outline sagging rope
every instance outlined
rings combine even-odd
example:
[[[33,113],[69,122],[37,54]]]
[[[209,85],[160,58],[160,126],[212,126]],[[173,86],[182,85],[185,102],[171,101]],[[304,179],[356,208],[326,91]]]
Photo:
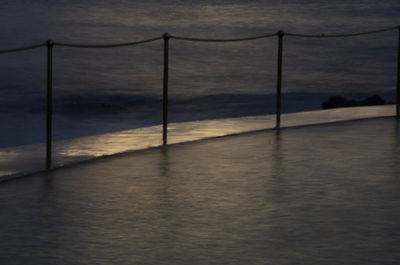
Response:
[[[277,33],[272,33],[274,34],[270,34],[257,36],[250,37],[238,38],[220,39],[216,38],[199,38],[183,37],[171,35],[171,38],[174,39],[187,41],[204,42],[236,42],[254,40],[259,39],[272,37],[277,35]]]
[[[25,51],[29,50],[34,49],[48,45],[45,43],[41,43],[43,44],[40,44],[29,46],[18,48],[4,50],[0,50],[0,54],[7,53],[11,53],[16,52]]]
[[[344,34],[321,34],[317,35],[309,34],[286,33],[284,34],[287,36],[299,37],[312,38],[334,38],[349,37],[353,37],[357,36],[373,34],[380,33],[397,29],[399,28],[399,26],[395,26],[395,27],[386,28],[377,30],[363,32]]]
[[[114,44],[95,45],[85,44],[74,44],[58,42],[54,42],[55,45],[58,46],[68,47],[75,48],[110,48],[121,47],[132,46],[147,43],[163,39],[163,37],[155,37],[157,38],[153,38],[139,41],[133,42],[122,43]]]
[[[168,38],[185,41],[200,42],[233,42],[248,41],[272,37],[281,35],[281,31],[276,33],[249,37],[220,39],[221,38],[207,38],[185,37],[180,36],[168,35]],[[344,34],[304,34],[285,32],[284,35],[287,36],[297,37],[312,38],[331,38],[352,37],[380,33],[398,29],[400,30],[400,26],[394,26],[392,27],[370,31],[354,33]],[[111,48],[131,46],[147,43],[163,39],[166,35],[165,34],[162,36],[153,38],[134,42],[121,43],[113,44],[102,44],[98,45],[94,44],[78,44],[58,42],[54,42],[54,45],[58,46],[74,48]],[[42,47],[47,45],[47,43],[43,43],[35,45],[12,49],[0,50],[0,54],[16,52],[24,51]]]

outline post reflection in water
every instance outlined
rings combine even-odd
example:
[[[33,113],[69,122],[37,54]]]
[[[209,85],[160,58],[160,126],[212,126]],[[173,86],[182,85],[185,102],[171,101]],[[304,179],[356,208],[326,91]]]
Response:
[[[396,119],[396,123],[395,121],[392,131],[393,135],[393,147],[392,151],[394,155],[395,154],[396,157],[400,157],[400,119]],[[393,170],[394,182],[400,182],[400,168],[395,165],[399,162],[395,161],[394,161],[392,162],[395,164],[391,165],[391,167]]]
[[[275,174],[274,175],[278,177],[278,178],[284,174],[284,170],[282,167],[282,163],[283,155],[282,157],[281,135],[281,131],[280,129],[275,131],[275,139],[274,137],[272,144],[273,142],[274,150],[273,149],[274,154],[272,156],[273,161],[274,169]]]
[[[160,148],[160,161],[159,166],[160,164],[160,174],[162,177],[166,177],[166,178],[170,177],[169,170],[169,159],[168,155],[169,149],[164,147],[165,148]]]

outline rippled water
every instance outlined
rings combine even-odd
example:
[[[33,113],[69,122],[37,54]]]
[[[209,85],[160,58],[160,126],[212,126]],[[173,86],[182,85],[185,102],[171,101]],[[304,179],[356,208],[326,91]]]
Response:
[[[7,183],[0,184],[0,264],[247,264],[399,264],[400,231],[399,128],[395,117],[372,120],[355,121],[326,125],[253,133],[240,136],[228,137],[153,149],[79,165]]]
[[[0,21],[3,25],[3,40],[0,48],[7,48],[43,42],[49,38],[63,42],[86,43],[110,43],[139,40],[159,36],[168,31],[175,35],[207,37],[221,37],[250,36],[277,32],[280,28],[290,32],[313,33],[348,33],[395,26],[399,23],[398,14],[400,7],[397,1],[390,0],[378,1],[250,1],[239,0],[231,1],[91,1],[33,1],[20,0],[7,2],[2,5]],[[376,35],[346,39],[313,40],[288,38],[285,47],[285,92],[373,92],[391,92],[395,77],[397,35],[395,31]],[[191,97],[221,93],[244,94],[270,94],[274,91],[276,67],[276,38],[240,43],[193,43],[171,40],[171,94],[175,96]],[[54,54],[55,71],[54,76],[56,97],[75,95],[94,96],[98,94],[147,95],[160,95],[162,80],[162,42],[130,48],[91,50],[56,47]],[[20,89],[36,98],[42,93],[45,74],[45,50],[2,55],[7,64],[1,66],[2,90],[8,92],[9,101],[16,98]]]

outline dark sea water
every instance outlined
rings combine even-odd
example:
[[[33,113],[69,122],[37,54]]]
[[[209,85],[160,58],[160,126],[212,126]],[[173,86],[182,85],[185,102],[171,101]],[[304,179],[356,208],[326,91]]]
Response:
[[[281,29],[291,33],[334,34],[366,31],[399,25],[400,3],[394,0],[372,1],[239,1],[111,1],[43,1],[16,0],[2,2],[0,6],[0,50],[40,43],[50,39],[60,42],[91,44],[103,44],[127,42],[157,37],[166,32],[179,36],[226,38],[252,36],[274,33]],[[73,137],[64,131],[65,123],[74,124],[77,135],[86,135],[157,124],[161,123],[162,69],[163,44],[162,40],[138,46],[110,49],[77,49],[55,46],[54,51],[54,79],[55,140]],[[170,40],[170,121],[180,121],[249,115],[269,114],[275,112],[275,103],[277,36],[273,38],[234,43],[198,43]],[[397,30],[378,34],[342,39],[309,39],[284,37],[284,67],[283,74],[284,112],[319,109],[322,102],[332,95],[339,94],[357,98],[378,94],[392,101],[396,82]],[[44,138],[45,119],[46,49],[42,47],[31,51],[0,55],[0,118],[3,125],[2,135],[15,135],[15,140],[0,145],[5,146],[42,142]],[[97,124],[95,129],[85,124]],[[110,120],[114,125],[108,126]]]

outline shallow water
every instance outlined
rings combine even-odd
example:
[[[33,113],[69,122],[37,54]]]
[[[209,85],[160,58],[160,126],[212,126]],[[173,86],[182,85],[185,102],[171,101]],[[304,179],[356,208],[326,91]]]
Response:
[[[245,264],[399,264],[400,230],[399,127],[395,117],[351,122],[252,133],[152,149],[78,165],[6,183],[0,184],[0,263],[5,264]]]
[[[162,145],[162,127],[157,125],[149,127],[129,130],[123,130],[111,133],[75,138],[53,142],[52,166],[56,167],[104,156],[135,150],[145,149]],[[168,144],[174,144],[208,138],[259,130],[276,128],[275,115],[263,115],[261,116],[254,116],[196,121],[173,123],[168,124]],[[326,123],[340,121],[359,119],[391,116],[395,115],[395,105],[390,105],[380,106],[345,108],[315,111],[292,113],[282,115],[281,126],[288,127]],[[0,149],[0,181],[45,169],[45,144],[34,144]]]

